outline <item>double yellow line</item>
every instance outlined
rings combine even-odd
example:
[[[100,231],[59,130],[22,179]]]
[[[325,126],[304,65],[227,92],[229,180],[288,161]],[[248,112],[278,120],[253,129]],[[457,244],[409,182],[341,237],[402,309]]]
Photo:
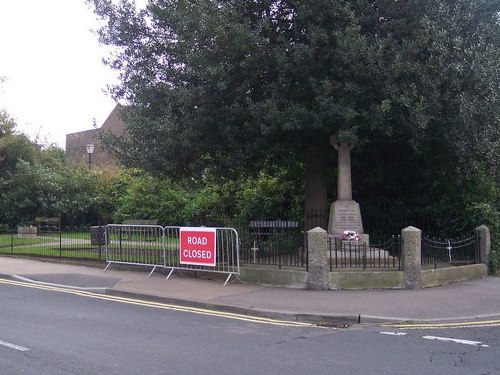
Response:
[[[89,292],[75,289],[25,282],[4,279],[0,279],[0,284],[12,285],[48,291],[64,293],[90,298],[97,299],[153,308],[175,311],[188,312],[196,314],[214,316],[255,323],[283,326],[292,327],[313,327],[320,328],[314,324],[298,322],[279,320],[261,317],[251,316],[228,312],[224,312],[200,308],[190,307],[172,304],[161,303],[122,297]]]
[[[415,329],[443,329],[450,328],[448,329],[459,328],[473,328],[492,327],[496,327],[500,326],[500,320],[479,320],[477,321],[458,322],[446,323],[408,323],[386,324],[381,325],[384,327],[388,327],[398,329],[408,329],[406,330]]]

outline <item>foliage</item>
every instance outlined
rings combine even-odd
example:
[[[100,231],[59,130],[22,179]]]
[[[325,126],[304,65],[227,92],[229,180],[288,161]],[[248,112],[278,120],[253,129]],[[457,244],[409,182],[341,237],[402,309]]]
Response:
[[[492,272],[496,272],[500,271],[500,210],[486,203],[476,203],[467,208],[467,213],[470,219],[474,220],[477,223],[483,223],[489,227],[491,235],[490,267]]]
[[[154,0],[138,12],[132,1],[88,0],[105,23],[98,33],[102,43],[117,47],[106,62],[121,73],[121,83],[112,89],[114,96],[126,100],[127,136],[112,142],[124,162],[156,174],[200,177],[207,172],[228,178],[258,174],[268,159],[287,170],[289,159],[296,160],[306,171],[315,166],[315,173],[306,173],[305,206],[313,194],[320,197],[310,205],[322,209],[326,207],[326,189],[308,189],[307,185],[326,185],[324,158],[329,151],[324,145],[330,134],[358,137],[362,155],[364,144],[371,143],[371,150],[383,150],[384,158],[374,158],[384,164],[375,166],[375,182],[355,183],[355,199],[375,205],[377,199],[395,200],[410,210],[443,213],[443,208],[453,208],[454,195],[443,201],[449,192],[449,180],[458,181],[453,190],[457,193],[464,172],[489,169],[497,182],[500,159],[500,96],[499,2],[495,0],[422,1],[356,1],[218,0]],[[359,182],[367,175],[356,172]],[[377,184],[377,191],[368,189],[370,184]],[[363,154],[363,161],[370,160],[370,154]],[[390,169],[396,164],[398,174]],[[386,151],[387,142],[392,148]]]
[[[490,263],[492,271],[496,272],[500,271],[500,183],[493,178],[493,174],[484,172],[475,176],[474,187],[474,193],[467,194],[467,199],[464,204],[465,209],[462,215],[466,218],[466,227],[475,227],[481,224],[484,224],[489,227],[491,234],[491,246]]]
[[[0,141],[0,223],[10,226],[33,223],[36,216],[57,216],[62,218],[63,224],[69,225],[96,220],[99,205],[103,197],[100,192],[99,176],[95,174],[90,174],[79,168],[65,164],[64,151],[56,147],[43,148],[33,143],[23,134],[16,131],[16,122],[2,111],[2,118]]]
[[[305,200],[304,185],[334,183],[320,174],[325,167],[335,170],[335,152],[327,146],[328,136],[334,134],[345,140],[359,140],[353,152],[353,196],[362,205],[362,212],[386,216],[393,213],[431,215],[435,229],[452,236],[484,223],[491,226],[497,250],[499,234],[498,225],[500,173],[500,49],[499,2],[495,0],[418,1],[362,0],[348,2],[325,0],[306,1],[272,0],[151,0],[145,9],[137,10],[132,0],[88,0],[105,23],[99,31],[101,43],[117,47],[106,62],[121,73],[121,82],[111,90],[115,96],[128,104],[123,114],[127,125],[125,138],[103,137],[126,165],[137,168],[107,176],[66,165],[60,148],[39,149],[15,129],[15,121],[4,111],[0,112],[0,223],[30,222],[37,215],[63,216],[68,224],[155,218],[163,224],[187,224],[197,213],[223,211],[278,218],[284,215],[297,215]],[[318,167],[319,174],[306,174],[311,165]],[[326,199],[318,199],[318,208],[326,208]],[[335,199],[334,188],[330,188],[330,200]]]
[[[11,122],[0,142],[0,151],[5,151],[0,189],[0,223],[4,226],[33,223],[36,216],[61,216],[63,227],[82,224],[120,222],[126,219],[157,219],[161,224],[179,225],[192,224],[193,215],[210,212],[229,216],[238,211],[248,216],[256,215],[277,218],[285,214],[297,213],[300,206],[300,180],[295,177],[301,166],[296,165],[286,170],[275,166],[272,158],[264,165],[265,169],[256,176],[243,175],[236,179],[217,178],[209,168],[199,177],[173,181],[167,178],[156,177],[135,169],[123,170],[115,175],[92,171],[66,163],[63,150],[56,147],[41,148],[33,144],[24,135],[15,132],[15,122]]]
[[[121,186],[121,194],[117,199],[117,208],[112,217],[114,223],[121,223],[125,220],[130,219],[156,219],[160,225],[183,225],[188,222],[190,212],[189,210],[190,196],[187,190],[167,179],[163,179],[138,172],[133,175],[122,176],[118,181]]]
[[[173,181],[169,179],[152,176],[136,170],[129,170],[121,173],[113,183],[112,191],[120,191],[115,202],[116,209],[112,218],[115,223],[120,223],[127,219],[156,219],[161,225],[182,225],[191,224],[198,215],[218,217],[224,216],[229,217],[234,215],[250,217],[254,216],[270,218],[280,218],[284,215],[297,215],[301,205],[297,191],[296,181],[291,180],[283,174],[272,176],[263,172],[254,178],[241,178],[237,180],[222,179],[216,180],[206,177],[198,181],[191,179],[184,181]]]
[[[297,218],[301,216],[303,202],[301,198],[302,184],[300,180],[294,179],[288,175],[286,171],[282,170],[272,174],[265,171],[261,171],[258,176],[239,182],[240,186],[236,193],[236,201],[235,207],[240,214],[258,218],[278,219]]]
[[[45,165],[39,161],[31,163],[23,160],[19,160],[16,167],[16,171],[12,174],[11,179],[5,184],[3,206],[4,221],[12,225],[23,222],[28,223],[33,222],[36,216],[55,216],[62,217],[63,224],[69,224],[88,220],[99,204],[100,200],[97,175],[90,174],[83,170],[68,166],[62,163],[57,164]]]
[[[36,158],[37,148],[25,135],[13,133],[0,138],[0,179],[8,178],[8,176],[15,172],[18,160],[24,160],[28,162],[33,162]]]
[[[15,170],[18,159],[22,159],[28,161],[34,161],[37,149],[35,145],[29,140],[27,136],[16,131],[17,124],[15,119],[10,116],[4,109],[0,109],[0,179],[4,179]]]
[[[10,200],[9,194],[11,194],[11,182],[12,176],[16,174],[19,161],[33,162],[36,158],[37,149],[35,145],[29,140],[27,136],[16,131],[16,121],[4,110],[0,110],[0,224],[9,225],[9,216],[11,219],[14,215],[9,206],[12,202]]]
[[[17,124],[16,123],[15,119],[10,116],[5,109],[0,109],[0,138],[6,137],[14,134],[14,131]],[[0,79],[0,83],[2,82]]]
[[[108,21],[108,26],[100,30],[101,42],[122,48],[107,62],[122,72],[123,83],[114,90],[114,94],[129,101],[127,124],[128,138],[121,139],[121,150],[133,150],[122,155],[129,165],[138,165],[157,174],[171,170],[200,170],[217,167],[224,175],[241,169],[254,170],[272,153],[279,161],[278,147],[287,147],[300,155],[302,144],[316,144],[318,136],[325,138],[340,128],[358,127],[372,117],[368,108],[376,107],[377,97],[369,77],[376,77],[377,66],[369,62],[378,57],[379,47],[362,37],[352,10],[340,2],[318,1],[301,4],[285,1],[218,1],[152,1],[147,9],[136,14],[133,5],[125,0],[114,6],[111,1],[93,1],[96,12]],[[348,48],[359,48],[353,55],[362,55],[369,61],[353,66]]]

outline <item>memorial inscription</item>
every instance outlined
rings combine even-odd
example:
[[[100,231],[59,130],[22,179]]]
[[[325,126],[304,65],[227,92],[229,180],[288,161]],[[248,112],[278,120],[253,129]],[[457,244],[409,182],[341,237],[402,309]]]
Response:
[[[337,201],[332,204],[332,208],[330,212],[330,220],[329,233],[338,235],[347,230],[359,233],[364,233],[359,205],[356,201]]]

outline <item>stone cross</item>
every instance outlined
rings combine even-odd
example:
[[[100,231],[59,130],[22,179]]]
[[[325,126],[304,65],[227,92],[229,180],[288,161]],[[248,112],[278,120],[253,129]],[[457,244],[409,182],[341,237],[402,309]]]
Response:
[[[353,231],[360,235],[360,241],[368,246],[369,242],[369,235],[364,233],[360,209],[359,204],[352,199],[351,164],[350,154],[356,143],[356,138],[354,135],[350,140],[344,139],[342,140],[337,137],[332,135],[329,139],[330,145],[334,147],[338,153],[338,163],[337,200],[330,206],[330,214],[328,228],[328,233],[340,238],[345,231]]]
[[[334,147],[338,152],[338,167],[337,200],[342,201],[351,201],[352,199],[351,170],[351,166],[350,151],[354,148],[354,144],[344,143],[346,142],[340,142],[337,137],[333,135],[329,137],[330,145]]]

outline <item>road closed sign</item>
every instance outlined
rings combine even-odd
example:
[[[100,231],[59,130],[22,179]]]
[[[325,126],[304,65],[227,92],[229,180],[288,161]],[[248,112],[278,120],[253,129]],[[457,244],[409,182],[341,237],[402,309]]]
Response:
[[[207,266],[216,267],[216,228],[194,227],[180,227],[179,231],[180,249],[180,263],[183,264]]]

